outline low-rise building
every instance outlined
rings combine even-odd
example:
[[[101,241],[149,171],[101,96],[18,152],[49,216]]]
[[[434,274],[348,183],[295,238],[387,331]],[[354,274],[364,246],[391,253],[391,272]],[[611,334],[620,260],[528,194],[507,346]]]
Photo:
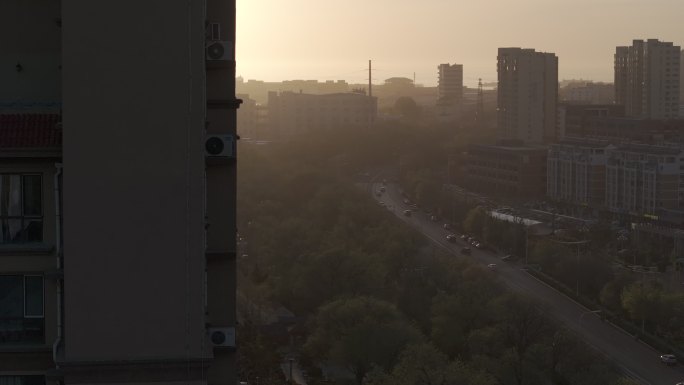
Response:
[[[605,188],[606,148],[610,146],[608,142],[570,139],[550,146],[547,159],[547,183],[546,192],[548,197],[554,200],[586,206],[597,207],[603,206],[605,201]]]
[[[559,90],[560,101],[567,103],[598,104],[610,104],[614,103],[614,87],[612,83],[576,82],[571,82]]]
[[[506,197],[511,199],[524,200],[529,200],[543,197],[546,189],[546,167],[547,147],[542,147],[507,145],[474,145],[469,148],[466,160],[466,181],[468,188],[482,193]]]
[[[609,118],[624,117],[624,107],[620,105],[602,104],[589,104],[563,103],[558,105],[557,122],[557,138],[562,139],[568,136],[575,136],[579,137],[588,136],[587,129],[591,122],[597,121],[601,122]]]
[[[268,109],[270,129],[276,132],[282,137],[304,135],[315,130],[328,130],[341,129],[354,125],[358,126],[367,125],[374,120],[377,114],[377,98],[368,96],[362,93],[342,93],[319,95],[289,92],[276,93],[272,91],[269,95]]]
[[[656,220],[671,218],[676,219],[683,208],[684,196],[684,148],[678,145],[668,146],[657,146],[628,144],[608,147],[606,161],[606,205],[609,210],[618,214],[646,217]]]

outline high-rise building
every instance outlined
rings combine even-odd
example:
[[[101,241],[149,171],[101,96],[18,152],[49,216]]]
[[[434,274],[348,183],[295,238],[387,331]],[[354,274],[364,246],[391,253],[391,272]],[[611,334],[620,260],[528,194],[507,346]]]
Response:
[[[683,119],[684,119],[684,50],[681,51],[680,64],[680,81],[679,92],[680,90],[679,99],[680,106],[679,109],[679,117]]]
[[[437,107],[439,116],[446,120],[450,120],[459,119],[463,101],[463,65],[459,64],[449,64],[447,63],[438,65],[438,94]]]
[[[617,47],[615,55],[615,99],[617,104],[624,104],[626,116],[653,119],[673,119],[678,117],[679,113],[680,91],[680,47],[674,45],[670,42],[661,42],[656,39],[649,39],[645,41],[635,39],[630,47]]]
[[[502,141],[512,141],[526,143],[542,143],[551,142],[556,139],[556,120],[558,93],[558,59],[554,53],[537,52],[532,49],[510,48],[498,48],[498,139]]]
[[[136,3],[134,9],[117,2],[22,0],[3,4],[0,21],[4,29],[26,32],[1,35],[3,69],[0,73],[0,225],[0,384],[164,383],[179,384],[237,383],[235,364],[235,276],[236,110],[240,103],[235,96],[235,0],[207,0],[188,2],[149,1]]]

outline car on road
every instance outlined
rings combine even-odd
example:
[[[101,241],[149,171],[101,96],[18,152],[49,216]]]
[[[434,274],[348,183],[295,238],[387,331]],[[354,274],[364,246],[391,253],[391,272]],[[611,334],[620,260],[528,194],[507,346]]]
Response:
[[[461,255],[462,254],[467,255],[471,255],[471,249],[469,247],[465,247],[460,250]]]
[[[454,243],[456,242],[457,238],[455,234],[448,234],[446,237],[447,241]]]
[[[488,268],[494,270],[492,269],[496,269],[497,265],[493,263],[491,263],[487,265]]]
[[[450,224],[446,223],[444,223],[443,226],[444,229],[447,230],[451,230],[452,228],[452,226]]]
[[[404,210],[403,213],[404,216],[410,217],[411,215],[411,210]]]
[[[672,354],[662,354],[664,355],[660,355],[660,358],[661,362],[669,366],[676,365],[677,363],[677,357]]]
[[[469,237],[465,234],[462,234],[460,238],[463,240],[467,240],[468,238]]]
[[[507,262],[512,262],[518,259],[517,258],[517,257],[513,255],[509,254],[501,258],[502,261]]]
[[[478,242],[477,241],[474,245],[474,247],[476,247],[478,249],[482,249],[483,247],[482,243]]]
[[[437,216],[433,215],[431,217],[430,215],[430,220],[433,222],[437,222],[438,220]]]
[[[382,188],[381,186],[379,190],[382,194],[383,193],[387,190],[386,189],[383,185]]]
[[[385,203],[383,201],[379,201],[379,205],[381,206],[385,206]]]
[[[405,199],[403,200],[404,204],[408,205],[412,204],[411,203],[409,199]]]

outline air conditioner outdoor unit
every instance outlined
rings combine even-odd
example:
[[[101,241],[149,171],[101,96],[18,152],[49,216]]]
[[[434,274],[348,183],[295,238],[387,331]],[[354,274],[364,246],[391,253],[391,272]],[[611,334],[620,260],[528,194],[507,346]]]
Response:
[[[228,41],[206,41],[206,60],[211,61],[227,61],[231,59],[232,53],[232,43]]]
[[[218,327],[216,328],[209,328],[208,332],[211,345],[215,347],[235,347],[235,327]]]
[[[235,158],[235,141],[233,135],[211,135],[206,137],[205,144],[205,153],[207,157],[226,158]]]

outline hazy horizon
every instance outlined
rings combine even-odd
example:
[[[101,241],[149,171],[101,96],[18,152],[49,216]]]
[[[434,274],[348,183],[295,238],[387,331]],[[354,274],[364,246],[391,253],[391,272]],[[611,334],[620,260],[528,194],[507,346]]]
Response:
[[[520,47],[555,53],[559,58],[559,79],[582,79],[613,82],[613,56],[616,46],[630,45],[632,40],[654,38],[681,46],[684,42],[680,19],[684,12],[684,0],[602,0],[600,4],[590,0],[558,0],[552,3],[547,0],[493,0],[486,3],[467,2],[458,4],[444,0],[424,0],[419,3],[402,0],[349,0],[345,2],[298,0],[287,2],[272,0],[250,0],[237,3],[237,75],[246,79],[277,81],[298,79],[345,80],[351,83],[367,83],[367,61],[373,59],[373,83],[378,84],[391,77],[415,77],[418,84],[433,86],[437,84],[437,65],[441,63],[464,64],[464,84],[474,86],[480,77],[486,82],[496,81],[496,56],[498,47]]]

